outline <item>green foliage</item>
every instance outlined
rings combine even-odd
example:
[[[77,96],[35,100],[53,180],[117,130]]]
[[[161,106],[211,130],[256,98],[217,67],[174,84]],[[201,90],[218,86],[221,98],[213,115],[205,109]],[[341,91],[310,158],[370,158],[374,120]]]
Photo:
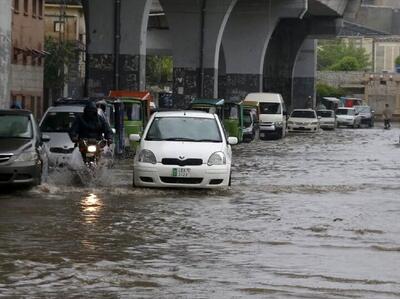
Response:
[[[398,65],[400,65],[400,56],[398,56],[395,60],[395,64]]]
[[[357,71],[361,69],[358,60],[354,57],[348,56],[346,56],[342,58],[336,63],[329,68],[329,70],[334,71]]]
[[[321,98],[324,97],[339,97],[343,95],[344,95],[344,91],[340,88],[338,88],[322,83],[317,83],[316,91],[317,93],[317,97]]]
[[[369,57],[364,48],[360,48],[355,46],[353,42],[346,43],[338,38],[334,40],[323,40],[319,41],[318,50],[318,69],[321,70],[349,71],[359,71],[368,69],[371,65]]]
[[[69,67],[72,63],[77,55],[75,43],[68,41],[61,42],[51,37],[47,37],[45,40],[45,51],[50,54],[46,56],[44,66],[44,84],[45,88],[55,89],[63,87],[68,78],[68,74],[65,74],[65,69]]]
[[[172,81],[173,61],[171,56],[147,56],[146,63],[146,80],[149,85],[164,85]]]

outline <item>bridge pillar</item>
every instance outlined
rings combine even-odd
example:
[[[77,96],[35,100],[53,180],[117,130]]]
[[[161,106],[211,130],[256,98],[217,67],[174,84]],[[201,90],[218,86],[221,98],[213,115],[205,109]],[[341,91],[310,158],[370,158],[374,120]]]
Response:
[[[306,108],[308,104],[308,98],[310,95],[313,100],[314,105],[315,103],[315,94],[316,92],[315,87],[316,79],[317,63],[316,40],[312,39],[306,39],[303,44],[299,52],[294,66],[292,88],[292,109],[301,108]]]
[[[185,106],[189,101],[191,97],[216,97],[218,88],[218,69],[219,51],[223,32],[230,13],[237,0],[214,1],[198,0],[159,0],[166,14],[172,40],[172,50],[174,67],[173,72],[173,93],[177,95],[181,102],[178,106]]]
[[[116,0],[91,0],[83,2],[86,16],[88,40],[87,47],[87,79],[86,86],[88,95],[107,95],[110,89],[122,89],[137,90],[145,88],[145,67],[147,22],[150,2],[146,0],[121,0],[119,12],[120,21],[115,23],[116,13]],[[120,26],[119,30],[121,39],[116,39],[118,22]]]
[[[224,97],[228,101],[240,101],[248,92],[261,92],[263,88],[263,68],[266,50],[272,34],[280,19],[284,17],[293,18],[297,18],[301,16],[307,5],[307,1],[273,0],[239,0],[232,12],[225,30],[222,42],[223,46],[226,68],[225,84],[219,84],[224,87],[220,91],[220,97]]]

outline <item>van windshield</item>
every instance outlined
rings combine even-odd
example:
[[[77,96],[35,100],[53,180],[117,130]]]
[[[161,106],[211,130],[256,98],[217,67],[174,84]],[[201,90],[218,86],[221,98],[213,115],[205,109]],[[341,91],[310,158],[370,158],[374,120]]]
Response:
[[[313,110],[296,110],[292,112],[291,117],[296,118],[316,118],[315,113]]]
[[[281,104],[279,103],[260,103],[260,114],[281,114]]]
[[[62,133],[69,132],[72,125],[77,116],[82,114],[83,113],[73,112],[51,112],[47,113],[40,127],[43,132],[58,132]]]

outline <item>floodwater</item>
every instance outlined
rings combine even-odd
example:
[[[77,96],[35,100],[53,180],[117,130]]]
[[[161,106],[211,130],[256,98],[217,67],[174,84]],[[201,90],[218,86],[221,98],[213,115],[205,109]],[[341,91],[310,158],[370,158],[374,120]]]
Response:
[[[235,146],[234,153],[233,185],[230,189],[216,191],[135,189],[131,187],[132,175],[130,163],[119,163],[103,180],[102,187],[72,187],[65,174],[52,174],[49,183],[34,189],[0,195],[0,297],[93,298],[400,298],[400,163],[399,128],[384,131],[379,123],[375,129],[344,129],[312,135],[306,134],[291,135],[280,141],[261,141]]]

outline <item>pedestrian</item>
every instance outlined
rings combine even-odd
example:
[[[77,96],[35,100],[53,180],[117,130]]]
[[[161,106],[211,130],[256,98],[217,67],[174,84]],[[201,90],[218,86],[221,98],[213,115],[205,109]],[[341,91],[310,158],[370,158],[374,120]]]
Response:
[[[389,104],[385,104],[385,108],[382,113],[383,118],[384,122],[384,127],[385,129],[389,129],[391,126],[392,111],[389,107]]]

